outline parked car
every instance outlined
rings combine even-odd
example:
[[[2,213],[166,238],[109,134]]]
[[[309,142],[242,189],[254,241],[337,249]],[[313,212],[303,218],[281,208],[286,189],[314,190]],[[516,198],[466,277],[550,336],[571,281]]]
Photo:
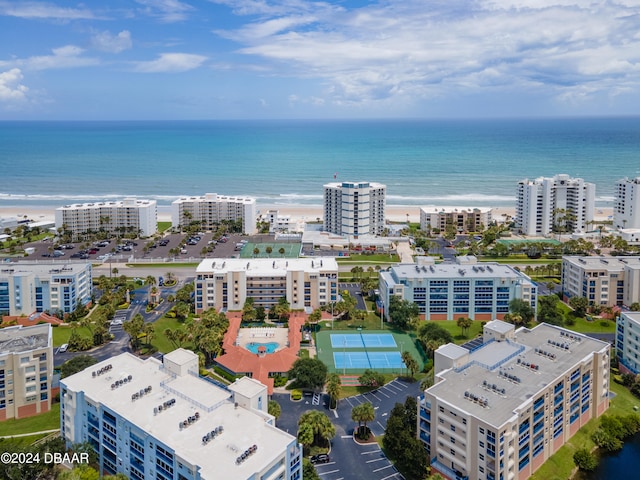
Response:
[[[64,344],[60,346],[58,351],[59,353],[63,353],[67,351],[68,349],[68,344],[64,343],[66,344]]]
[[[314,455],[310,457],[310,462],[313,464],[318,464],[329,463],[330,461],[330,456],[327,454],[321,454],[317,455]]]

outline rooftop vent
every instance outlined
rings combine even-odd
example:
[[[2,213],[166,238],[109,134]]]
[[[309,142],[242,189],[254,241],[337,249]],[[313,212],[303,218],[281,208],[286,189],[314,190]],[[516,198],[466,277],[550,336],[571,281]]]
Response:
[[[156,407],[154,407],[154,415],[156,415],[162,412],[175,405],[177,403],[176,402],[175,398],[174,398],[167,401],[163,402],[163,404],[159,405]]]
[[[92,377],[94,378],[103,374],[106,373],[112,369],[112,364],[109,364],[97,370],[92,372]]]
[[[200,415],[199,412],[195,412],[194,416],[189,416],[186,420],[179,422],[179,429],[181,430],[190,426],[196,422],[200,419]]]
[[[245,461],[246,459],[257,451],[257,445],[254,444],[246,450],[245,450],[243,454],[236,458],[236,464],[239,465]]]
[[[222,433],[223,433],[224,429],[223,426],[219,426],[214,429],[202,437],[202,443],[205,445]]]

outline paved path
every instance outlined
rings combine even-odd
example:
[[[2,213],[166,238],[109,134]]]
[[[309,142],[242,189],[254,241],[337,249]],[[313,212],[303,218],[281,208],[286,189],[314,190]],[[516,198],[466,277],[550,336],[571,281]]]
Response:
[[[53,433],[58,432],[61,430],[59,429],[52,429],[50,430],[32,432],[21,434],[12,435],[6,436],[0,436],[0,438],[8,438],[25,437],[34,435],[45,434]]]

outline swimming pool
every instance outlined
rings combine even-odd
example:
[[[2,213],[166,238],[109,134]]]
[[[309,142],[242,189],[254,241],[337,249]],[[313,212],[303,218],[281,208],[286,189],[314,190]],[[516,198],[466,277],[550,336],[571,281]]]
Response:
[[[246,349],[255,354],[258,354],[258,348],[262,346],[266,348],[266,353],[270,354],[275,352],[279,346],[279,343],[275,342],[262,343],[258,342],[252,342],[244,346]]]

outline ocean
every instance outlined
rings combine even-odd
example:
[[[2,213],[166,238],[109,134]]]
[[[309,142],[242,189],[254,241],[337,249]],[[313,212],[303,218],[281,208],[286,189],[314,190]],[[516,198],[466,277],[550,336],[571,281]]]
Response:
[[[71,203],[120,199],[129,196],[156,199],[159,205],[167,205],[180,196],[210,193],[255,197],[260,205],[321,205],[324,184],[335,181],[369,181],[387,184],[388,205],[514,206],[516,184],[519,180],[564,173],[596,183],[597,206],[612,206],[615,183],[619,178],[640,176],[640,117],[620,118],[467,120],[241,121],[37,122],[0,122],[0,206],[58,206]]]

